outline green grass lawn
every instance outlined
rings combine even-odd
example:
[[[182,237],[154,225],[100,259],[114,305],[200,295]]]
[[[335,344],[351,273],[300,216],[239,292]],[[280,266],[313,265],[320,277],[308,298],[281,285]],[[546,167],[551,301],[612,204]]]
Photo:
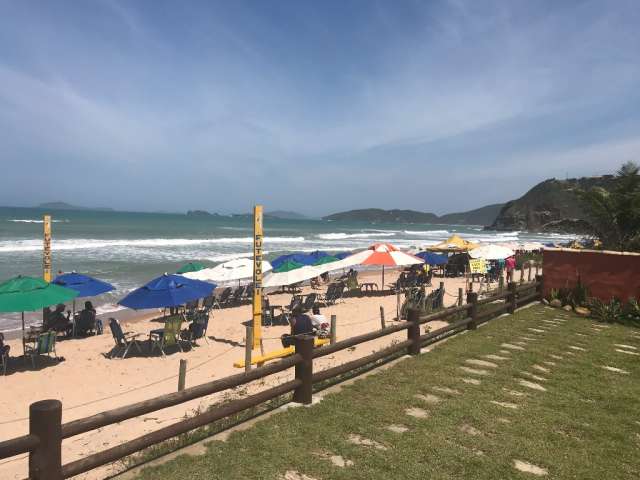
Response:
[[[278,479],[293,471],[308,477],[291,475],[285,478],[340,479],[503,479],[507,478],[612,479],[640,479],[640,355],[640,330],[616,325],[601,326],[593,321],[539,305],[493,321],[478,330],[454,337],[428,353],[399,362],[389,369],[359,380],[309,408],[293,408],[268,418],[247,431],[234,433],[226,442],[211,442],[207,454],[197,457],[183,456],[158,467],[145,469],[139,479]],[[522,472],[513,467],[516,459],[546,470],[544,476]],[[348,439],[354,435],[377,442],[374,446],[358,445]],[[342,468],[331,463],[332,454],[354,463]],[[409,408],[420,408],[426,419],[407,415]],[[403,434],[389,430],[391,425],[407,427]],[[473,365],[466,360],[483,360],[495,365]],[[606,370],[603,366],[618,368],[625,372]],[[521,379],[536,385],[522,386]],[[477,372],[462,370],[465,365]]]

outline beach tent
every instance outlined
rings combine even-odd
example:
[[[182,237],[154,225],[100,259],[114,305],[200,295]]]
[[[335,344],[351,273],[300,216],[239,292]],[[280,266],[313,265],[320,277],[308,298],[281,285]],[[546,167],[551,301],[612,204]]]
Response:
[[[47,282],[40,278],[17,276],[0,284],[0,312],[20,312],[22,315],[22,321],[23,339],[25,330],[24,317],[24,311],[35,311],[53,305],[66,302],[73,299],[79,295],[77,291]]]
[[[372,265],[382,266],[382,283],[381,290],[384,290],[384,266],[405,266],[425,263],[422,259],[401,251],[393,245],[388,243],[377,243],[372,245],[366,250],[356,253],[338,262],[328,265],[333,265],[337,268],[344,268],[356,265]]]
[[[196,272],[202,270],[206,268],[205,265],[199,262],[190,262],[180,267],[182,268],[178,269],[176,273],[181,274],[183,274],[189,272]]]
[[[206,297],[211,294],[216,287],[215,284],[197,280],[190,279],[182,275],[172,274],[165,274],[152,280],[145,285],[133,291],[118,302],[120,305],[134,309],[141,309],[173,307],[185,304],[191,301]]]
[[[446,240],[440,243],[426,247],[427,250],[437,252],[451,252],[455,253],[466,252],[475,248],[479,246],[478,244],[468,241],[455,234]]]
[[[182,275],[186,277],[195,280],[214,282],[220,284],[224,284],[245,279],[251,279],[253,276],[253,260],[249,258],[242,258],[229,261],[212,268],[205,269],[194,272],[187,272]],[[272,265],[266,261],[262,261],[262,269],[263,273],[267,272],[272,269]]]
[[[426,251],[422,251],[415,254],[415,256],[422,259],[426,263],[432,266],[444,265],[448,262],[448,258],[446,255],[442,255],[431,252]]]
[[[514,251],[511,249],[503,246],[491,244],[486,244],[469,251],[469,256],[473,259],[498,260],[502,260],[514,255]]]

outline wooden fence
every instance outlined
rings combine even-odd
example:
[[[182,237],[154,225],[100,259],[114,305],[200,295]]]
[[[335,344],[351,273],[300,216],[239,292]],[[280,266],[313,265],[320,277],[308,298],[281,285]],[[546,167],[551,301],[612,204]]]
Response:
[[[422,347],[435,343],[464,330],[474,330],[479,325],[506,312],[513,313],[518,307],[541,299],[542,276],[538,276],[535,281],[523,284],[510,283],[505,291],[479,300],[477,292],[468,292],[466,304],[451,307],[428,315],[420,316],[417,310],[410,310],[408,320],[365,334],[343,340],[314,350],[314,338],[305,334],[295,339],[296,353],[275,363],[221,379],[65,423],[62,423],[62,403],[57,400],[42,400],[29,405],[29,434],[0,442],[0,460],[29,452],[28,475],[29,480],[57,480],[66,479],[120,459],[171,438],[256,406],[293,391],[293,402],[311,404],[313,384],[332,379],[406,351],[410,355],[418,355]],[[292,368],[296,369],[294,379],[247,397],[235,400],[121,444],[62,465],[61,456],[63,440],[74,436],[215,393],[222,392]],[[314,373],[313,365],[315,359],[370,341],[399,332],[407,330],[407,339],[364,357]],[[452,322],[448,326],[420,335],[420,326],[430,321],[447,319]]]

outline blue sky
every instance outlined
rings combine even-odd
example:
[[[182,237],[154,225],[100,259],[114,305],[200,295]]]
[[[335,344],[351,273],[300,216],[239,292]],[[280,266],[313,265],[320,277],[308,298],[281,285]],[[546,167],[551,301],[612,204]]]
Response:
[[[123,209],[180,211],[197,208],[226,213],[248,211],[254,202],[263,202],[267,210],[290,209],[313,215],[363,207],[404,208],[445,213],[513,199],[544,178],[611,173],[623,162],[640,157],[640,1],[371,1],[136,1],[112,0],[60,1],[0,0],[0,204],[26,206],[53,200]]]

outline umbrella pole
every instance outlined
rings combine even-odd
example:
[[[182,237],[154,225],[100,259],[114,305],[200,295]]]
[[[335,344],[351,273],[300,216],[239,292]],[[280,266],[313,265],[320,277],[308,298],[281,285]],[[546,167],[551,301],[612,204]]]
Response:
[[[384,278],[385,268],[383,264],[382,267],[382,281],[381,290],[384,290]]]
[[[22,329],[22,338],[23,350],[23,354],[26,355],[25,349],[26,351],[25,344],[25,327],[24,314],[24,310],[22,313],[21,311]]]

